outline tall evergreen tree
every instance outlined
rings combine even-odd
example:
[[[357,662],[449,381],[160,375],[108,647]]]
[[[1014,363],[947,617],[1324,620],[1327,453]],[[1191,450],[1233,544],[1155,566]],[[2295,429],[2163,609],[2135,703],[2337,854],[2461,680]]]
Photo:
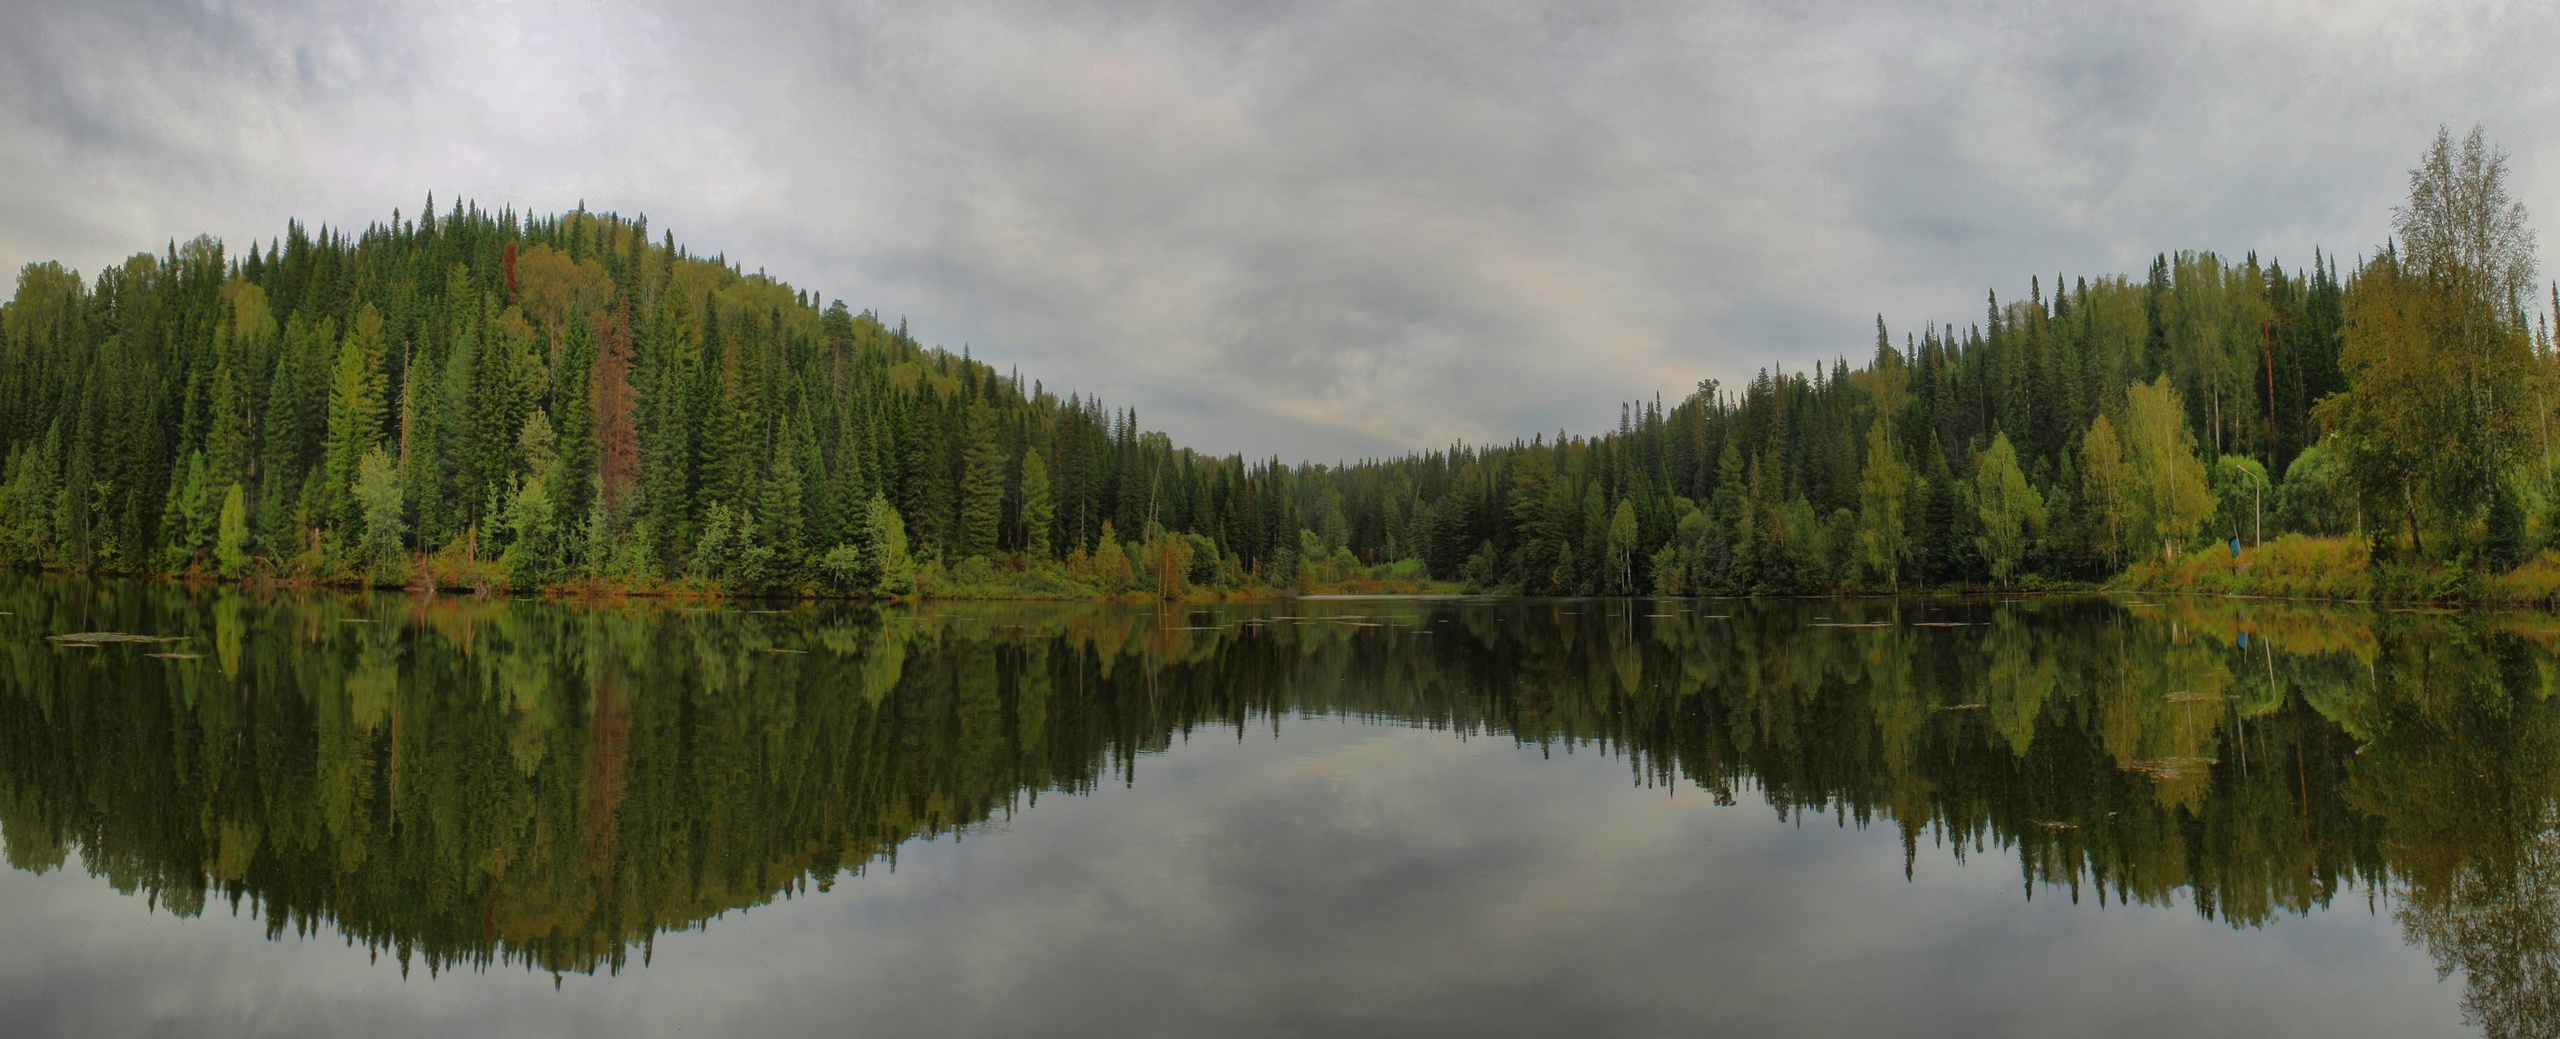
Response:
[[[385,377],[382,367],[384,358],[383,319],[371,304],[362,305],[336,352],[328,397],[325,498],[335,523],[350,527],[360,518],[360,508],[352,494],[362,458],[378,442],[383,424]]]
[[[1055,508],[1046,466],[1038,448],[1025,449],[1021,463],[1020,493],[1025,555],[1034,562],[1047,561],[1052,555],[1052,529],[1055,523]]]
[[[998,534],[1003,512],[1004,458],[996,439],[993,410],[982,400],[971,404],[966,414],[962,445],[963,467],[959,491],[960,519],[958,554],[964,557],[994,555],[998,547]]]

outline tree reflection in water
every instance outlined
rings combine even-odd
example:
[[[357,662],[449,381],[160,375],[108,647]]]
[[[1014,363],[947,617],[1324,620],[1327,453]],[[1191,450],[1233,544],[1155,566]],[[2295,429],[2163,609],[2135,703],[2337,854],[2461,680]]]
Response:
[[[2538,613],[2435,614],[2206,600],[1485,602],[1381,601],[1155,609],[1044,605],[588,604],[219,589],[9,577],[0,590],[0,827],[11,866],[45,872],[71,861],[182,916],[218,900],[260,915],[272,936],[329,926],[371,950],[434,971],[510,962],[555,971],[617,971],[657,935],[855,875],[916,837],[952,833],[1114,779],[1197,727],[1324,713],[1620,753],[1639,780],[1898,828],[1908,857],[2014,852],[2027,894],[2150,904],[2186,899],[2204,915],[2244,928],[2326,907],[2344,891],[2390,903],[2408,937],[2466,980],[2465,1012],[2491,1036],[2553,1036],[2560,1022],[2560,620]],[[184,640],[77,644],[44,636],[103,630]]]

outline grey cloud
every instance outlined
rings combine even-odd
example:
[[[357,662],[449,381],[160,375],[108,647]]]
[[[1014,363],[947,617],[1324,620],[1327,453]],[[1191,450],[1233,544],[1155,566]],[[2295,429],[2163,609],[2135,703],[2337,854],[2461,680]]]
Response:
[[[748,9],[521,0],[351,12],[336,5],[17,5],[0,10],[1,263],[58,257],[87,269],[202,229],[243,244],[293,217],[358,224],[435,193],[544,210],[578,204],[647,214],[688,242],[884,314],[1059,388],[1094,392],[1205,448],[1323,459],[1612,423],[1617,401],[1865,351],[1878,311],[1899,330],[1979,315],[1984,288],[2023,295],[2027,277],[2140,271],[2154,251],[2255,249],[2300,264],[2315,244],[2352,255],[2378,244],[2407,168],[2436,125],[2481,122],[2516,155],[2521,197],[2543,214],[2560,212],[2554,89],[2542,71],[2560,20],[2538,6],[2450,10],[2419,4],[1630,3],[816,4]]]

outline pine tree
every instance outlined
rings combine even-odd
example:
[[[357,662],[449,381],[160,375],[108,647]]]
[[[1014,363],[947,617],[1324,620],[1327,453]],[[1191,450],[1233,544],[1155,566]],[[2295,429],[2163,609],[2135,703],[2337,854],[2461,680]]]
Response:
[[[384,408],[382,317],[370,304],[362,306],[338,349],[331,379],[327,417],[326,482],[324,494],[334,525],[350,528],[360,521],[361,507],[352,495],[362,458],[379,440]]]
[[[554,461],[548,466],[529,466],[551,487],[562,515],[582,515],[598,481],[598,448],[594,390],[597,341],[583,313],[572,311],[555,370],[546,376],[552,400],[548,408],[534,407],[534,413],[548,413],[557,436]]]
[[[325,390],[319,373],[327,343],[334,338],[334,321],[325,317],[315,324],[298,314],[288,322],[281,349],[277,352],[269,381],[261,437],[260,490],[253,529],[267,543],[280,550],[291,543],[293,530],[320,517],[296,515],[306,462],[306,441],[318,440]]]
[[[1055,520],[1055,509],[1046,467],[1038,448],[1026,449],[1022,457],[1020,491],[1025,555],[1036,564],[1051,559],[1051,533]]]
[[[1717,483],[1712,496],[1706,543],[1700,547],[1705,566],[1706,586],[1719,591],[1742,591],[1743,577],[1739,557],[1748,545],[1750,524],[1746,497],[1744,464],[1736,444],[1728,438],[1722,446],[1717,465]]]
[[[2501,482],[2493,490],[2486,517],[2482,560],[2491,574],[2503,574],[2516,568],[2522,561],[2524,553],[2525,514],[2513,490]]]
[[[971,404],[967,414],[963,448],[963,467],[960,491],[960,524],[957,553],[962,557],[989,556],[996,553],[1003,506],[1004,458],[996,442],[993,411],[982,399]]]
[[[805,549],[804,485],[793,448],[797,440],[787,419],[778,435],[779,440],[757,509],[767,542],[773,548],[780,578],[794,577]]]
[[[205,444],[208,470],[212,479],[219,483],[237,483],[252,479],[252,421],[247,393],[228,362],[216,367],[211,389],[212,422]]]
[[[931,554],[943,551],[950,528],[952,490],[949,463],[949,443],[945,435],[941,403],[929,397],[913,403],[910,421],[903,426],[907,441],[900,487],[903,497],[898,510],[910,526],[909,531],[920,551]]]
[[[661,293],[644,363],[646,368],[645,400],[641,405],[645,417],[638,434],[641,456],[639,479],[645,514],[659,543],[653,547],[658,558],[673,562],[681,558],[682,546],[691,540],[696,452],[692,406],[696,396],[693,387],[699,362],[700,344],[693,308],[675,291]]]
[[[1965,576],[1965,533],[1960,526],[1959,515],[1961,505],[1956,479],[1937,440],[1931,438],[1926,473],[1922,483],[1924,507],[1923,570],[1932,584],[1962,581]]]

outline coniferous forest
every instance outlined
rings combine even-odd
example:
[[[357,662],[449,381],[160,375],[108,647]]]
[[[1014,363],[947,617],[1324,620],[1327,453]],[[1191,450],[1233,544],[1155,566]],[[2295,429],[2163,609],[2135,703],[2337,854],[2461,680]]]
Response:
[[[2117,582],[2316,594],[2487,595],[2560,568],[2540,551],[2559,504],[2550,429],[2555,360],[2523,209],[2508,196],[2504,160],[2476,132],[2426,149],[2386,240],[2354,262],[2167,252],[2138,275],[2030,276],[1965,319],[1891,327],[1827,363],[1625,404],[1615,430],[1448,448],[1339,466],[1200,454],[1143,429],[1136,413],[918,342],[895,324],[651,234],[647,221],[582,210],[543,217],[456,203],[352,230],[300,225],[241,254],[203,236],[84,277],[55,263],[27,265],[0,320],[0,562],[10,566],[308,582],[769,594],[1078,596],[1445,587],[1541,594],[1807,593]]]

